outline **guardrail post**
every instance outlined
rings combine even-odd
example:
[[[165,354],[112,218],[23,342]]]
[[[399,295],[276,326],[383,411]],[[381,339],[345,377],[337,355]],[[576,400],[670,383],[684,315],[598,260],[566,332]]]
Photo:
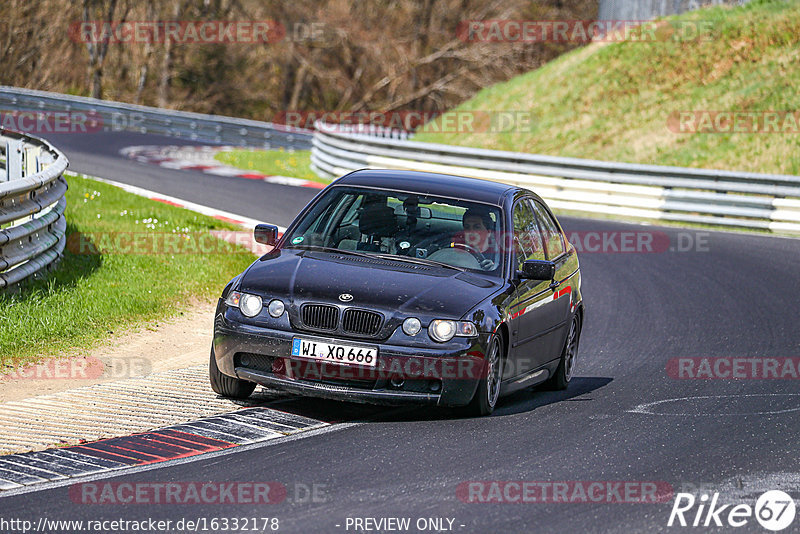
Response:
[[[22,178],[23,176],[23,143],[21,140],[13,139],[9,139],[6,143],[6,181],[10,181]]]
[[[0,166],[0,183],[8,181],[8,175],[7,166],[4,162],[4,164]],[[5,140],[3,147],[4,154],[7,154],[9,149],[9,145],[7,140]],[[2,141],[2,138],[0,138],[0,141]]]
[[[23,154],[24,158],[24,174],[26,176],[40,172],[39,157],[41,153],[41,147],[26,147]]]

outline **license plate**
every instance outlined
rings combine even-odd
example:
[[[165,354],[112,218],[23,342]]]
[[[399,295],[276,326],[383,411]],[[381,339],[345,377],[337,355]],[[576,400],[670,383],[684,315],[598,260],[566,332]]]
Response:
[[[376,367],[378,354],[378,349],[373,347],[356,346],[344,344],[333,344],[299,338],[293,338],[292,351],[292,356],[307,358],[347,365],[354,365],[370,367]]]

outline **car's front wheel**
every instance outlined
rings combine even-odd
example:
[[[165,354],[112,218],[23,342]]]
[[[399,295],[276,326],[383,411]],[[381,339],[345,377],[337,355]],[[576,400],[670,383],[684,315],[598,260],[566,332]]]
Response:
[[[467,415],[475,416],[483,416],[491,414],[494,410],[499,398],[500,388],[504,364],[504,348],[502,336],[498,335],[493,335],[490,340],[488,349],[486,353],[486,359],[485,368],[474,396],[470,403],[466,408]]]
[[[570,324],[570,329],[565,344],[559,364],[553,376],[549,378],[545,384],[545,389],[562,390],[566,389],[574,373],[577,357],[581,328],[581,324],[579,315],[575,313]]]
[[[213,347],[212,346],[209,365],[209,377],[212,390],[218,394],[227,397],[242,399],[249,397],[256,387],[255,383],[225,375],[220,372],[217,365]]]

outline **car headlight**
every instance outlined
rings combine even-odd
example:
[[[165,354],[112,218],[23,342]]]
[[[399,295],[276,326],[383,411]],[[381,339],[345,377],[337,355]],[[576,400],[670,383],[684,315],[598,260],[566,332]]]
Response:
[[[285,310],[285,306],[283,302],[277,299],[273,299],[268,306],[268,311],[271,316],[275,318],[282,316]]]
[[[434,341],[441,342],[446,342],[456,336],[463,337],[473,337],[477,335],[477,328],[472,322],[466,321],[458,321],[437,319],[430,322],[428,329],[429,335]]]
[[[409,317],[404,321],[402,325],[402,329],[405,334],[409,336],[415,336],[421,329],[421,324],[420,320],[414,317]]]
[[[259,314],[262,309],[262,301],[259,296],[235,291],[231,291],[225,301],[226,305],[239,308],[243,315],[249,317],[253,317]]]

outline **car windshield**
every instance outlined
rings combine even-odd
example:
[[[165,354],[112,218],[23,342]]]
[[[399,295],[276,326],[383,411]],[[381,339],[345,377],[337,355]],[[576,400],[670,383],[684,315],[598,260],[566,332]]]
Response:
[[[503,233],[499,207],[474,202],[415,194],[339,186],[330,188],[284,239],[284,248],[321,248],[352,253],[390,256],[395,260],[443,264],[454,268],[496,275],[502,274],[503,256],[495,238]]]

